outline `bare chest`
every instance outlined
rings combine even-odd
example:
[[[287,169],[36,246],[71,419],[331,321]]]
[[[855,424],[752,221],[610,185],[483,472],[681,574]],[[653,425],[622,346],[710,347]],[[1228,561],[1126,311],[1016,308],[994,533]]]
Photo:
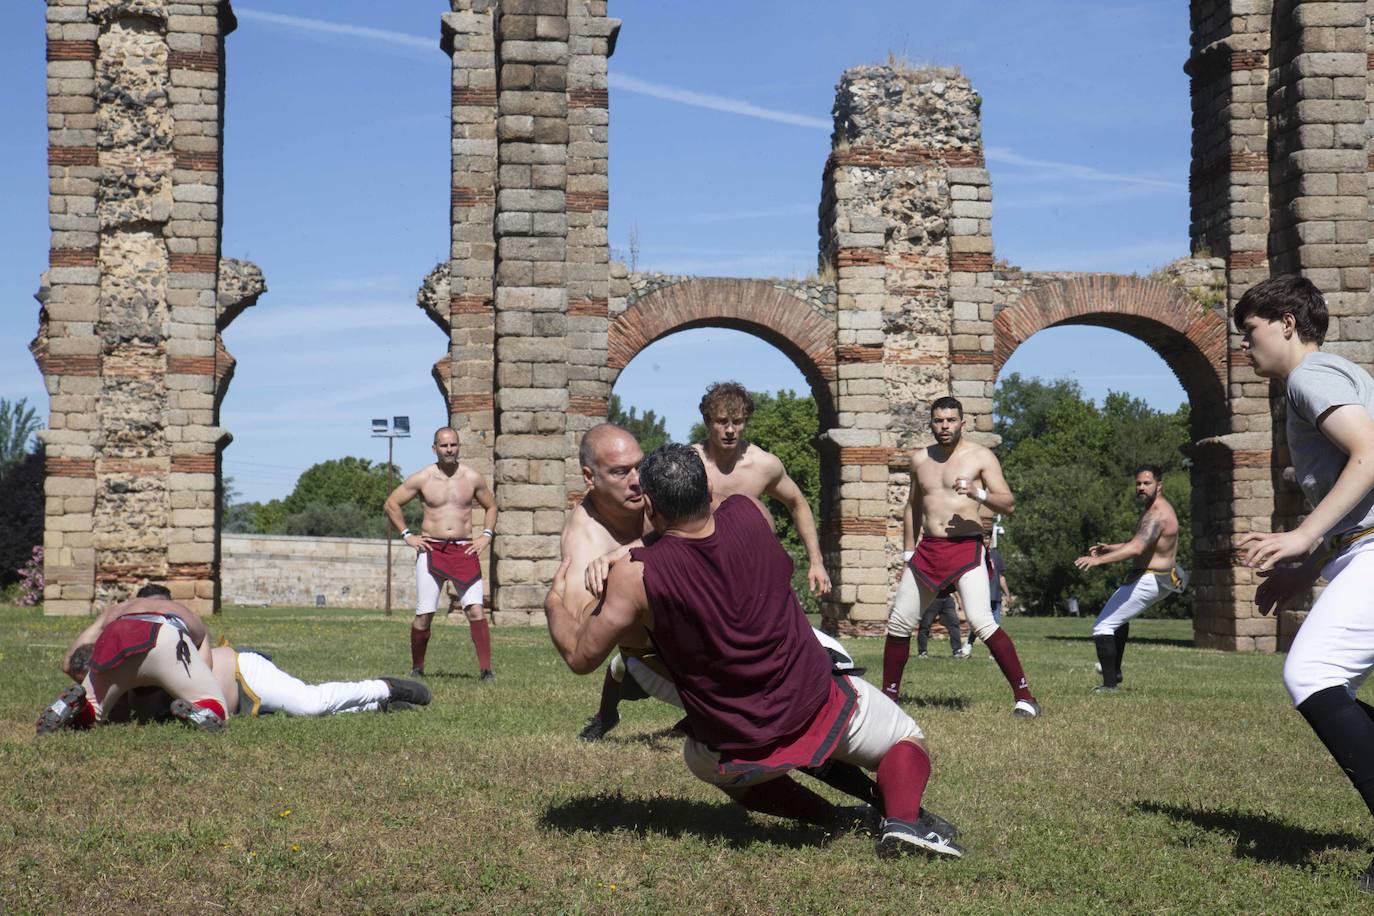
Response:
[[[420,497],[427,508],[468,508],[474,498],[474,488],[467,475],[460,472],[450,477],[436,471],[426,478],[420,489]]]
[[[944,460],[938,460],[929,456],[917,466],[916,471],[918,481],[923,491],[934,494],[953,490],[960,478],[972,486],[981,482],[981,467],[975,455],[956,454]]]

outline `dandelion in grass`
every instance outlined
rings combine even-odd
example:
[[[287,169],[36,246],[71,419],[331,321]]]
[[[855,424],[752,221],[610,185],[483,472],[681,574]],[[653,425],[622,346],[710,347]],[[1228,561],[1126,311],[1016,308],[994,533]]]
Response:
[[[279,818],[285,818],[289,817],[292,813],[293,809],[287,808],[282,810],[279,814]]]

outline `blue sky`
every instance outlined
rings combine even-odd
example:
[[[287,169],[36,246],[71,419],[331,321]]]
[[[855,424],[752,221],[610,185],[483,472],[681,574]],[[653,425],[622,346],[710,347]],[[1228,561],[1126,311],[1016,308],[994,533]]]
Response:
[[[815,269],[817,203],[835,81],[846,67],[899,56],[915,64],[960,65],[982,95],[984,138],[994,189],[993,229],[998,256],[1032,269],[1145,271],[1187,253],[1188,94],[1186,5],[1172,2],[863,0],[850,3],[611,0],[611,14],[625,20],[611,68],[611,235],[613,247],[626,254],[636,233],[640,268],[701,275],[802,277]],[[437,47],[443,0],[259,0],[234,4],[241,24],[228,41],[223,252],[261,265],[270,290],[223,335],[239,362],[221,417],[234,436],[224,466],[247,499],[282,497],[310,463],[347,454],[384,459],[384,443],[368,438],[370,417],[407,414],[420,437],[397,444],[397,462],[408,471],[429,460],[426,432],[444,421],[444,406],[428,373],[447,348],[445,338],[413,304],[418,282],[447,252],[448,61]],[[38,321],[34,293],[47,253],[43,4],[14,4],[0,38],[0,77],[8,88],[0,159],[0,396],[47,407],[41,377],[25,349]],[[667,416],[671,433],[685,439],[702,387],[724,374],[759,389],[804,388],[801,376],[777,351],[740,333],[702,329],[671,337],[646,350],[624,372],[616,389],[625,401]],[[1091,396],[1122,389],[1171,410],[1185,397],[1162,360],[1126,336],[1097,328],[1043,331],[1017,351],[1005,372],[1080,379]]]

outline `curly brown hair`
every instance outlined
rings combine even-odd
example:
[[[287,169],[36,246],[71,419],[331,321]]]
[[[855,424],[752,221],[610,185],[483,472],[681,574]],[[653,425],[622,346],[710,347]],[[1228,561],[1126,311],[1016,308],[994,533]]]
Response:
[[[699,404],[699,409],[704,422],[709,423],[712,417],[719,408],[730,410],[737,407],[743,410],[746,421],[752,416],[755,406],[752,396],[744,386],[734,381],[717,382],[708,387]]]

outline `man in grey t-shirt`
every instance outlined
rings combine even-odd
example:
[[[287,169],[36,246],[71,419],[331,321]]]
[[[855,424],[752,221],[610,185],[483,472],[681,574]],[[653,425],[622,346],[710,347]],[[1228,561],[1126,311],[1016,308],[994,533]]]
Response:
[[[1238,542],[1245,551],[1244,562],[1264,579],[1255,596],[1262,614],[1309,589],[1319,576],[1329,582],[1303,624],[1289,652],[1282,676],[1293,702],[1374,813],[1374,709],[1356,700],[1355,693],[1374,668],[1374,377],[1347,359],[1319,351],[1329,323],[1325,300],[1310,280],[1279,276],[1254,285],[1236,305],[1233,318],[1257,375],[1285,383],[1287,414],[1286,431],[1295,471],[1313,511],[1292,532],[1250,533]],[[1374,894],[1374,861],[1357,879],[1360,890]],[[1292,560],[1303,561],[1295,565],[1277,565]]]

